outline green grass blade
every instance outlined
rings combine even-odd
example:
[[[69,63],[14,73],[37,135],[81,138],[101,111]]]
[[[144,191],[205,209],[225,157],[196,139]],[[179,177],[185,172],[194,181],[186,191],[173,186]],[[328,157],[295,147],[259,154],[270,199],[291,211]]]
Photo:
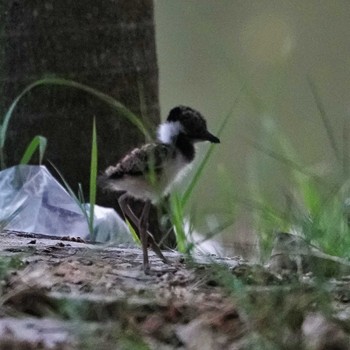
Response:
[[[183,221],[184,217],[183,208],[184,208],[182,204],[181,198],[178,193],[174,193],[170,198],[172,211],[171,209],[172,219],[172,221],[175,228],[175,232],[177,245],[177,248],[180,252],[185,253],[187,252],[187,248],[188,242],[186,234],[184,230],[184,223]]]
[[[85,208],[84,203],[80,202],[78,197],[77,197],[72,189],[61,173],[57,168],[51,161],[50,163],[51,165],[57,173],[61,179],[66,189],[70,195],[74,200],[77,204],[81,210],[87,221],[87,222],[89,226],[89,218]]]
[[[319,112],[323,125],[325,129],[331,146],[337,159],[340,160],[341,158],[341,154],[338,148],[335,135],[332,127],[330,121],[331,120],[327,115],[324,106],[320,97],[318,93],[318,91],[314,82],[311,78],[312,77],[308,76],[307,79],[310,89],[316,104],[316,106]]]
[[[9,108],[5,115],[0,128],[0,163],[1,169],[4,169],[5,167],[3,150],[6,138],[6,134],[9,122],[12,116],[14,110],[21,98],[36,85],[32,84],[31,84],[22,91],[15,99]]]
[[[80,203],[85,203],[85,201],[82,185],[79,181],[78,186],[78,193],[77,197]]]
[[[47,140],[45,137],[38,135],[39,136],[35,136],[31,142],[27,147],[23,156],[20,162],[20,164],[28,164],[36,150],[39,148],[39,164],[42,164],[43,159],[47,144]]]
[[[4,148],[8,126],[14,110],[23,96],[27,94],[31,90],[42,85],[54,85],[74,88],[85,92],[103,101],[134,125],[144,134],[147,140],[151,139],[150,135],[140,119],[121,103],[112,97],[102,92],[80,83],[70,80],[60,78],[48,77],[36,81],[25,88],[14,100],[7,111],[2,121],[2,124],[0,128],[0,165],[2,169],[5,168],[4,157]]]
[[[202,174],[204,169],[208,162],[214,150],[215,146],[214,144],[211,144],[193,176],[193,177],[184,194],[182,198],[182,206],[186,206]],[[222,133],[231,117],[234,110],[238,102],[242,92],[244,88],[244,84],[238,94],[230,110],[227,114],[222,121],[218,130],[216,134],[219,137]]]
[[[17,216],[27,207],[28,203],[22,203],[16,210],[5,218],[1,220],[0,221],[0,231],[1,231]]]
[[[128,219],[126,217],[125,221],[132,236],[133,240],[137,245],[141,246],[141,241],[136,232],[134,228]]]
[[[94,117],[93,121],[92,144],[91,156],[90,175],[90,191],[89,196],[90,204],[89,221],[90,238],[93,242],[95,238],[94,235],[94,209],[96,201],[97,178],[98,160],[97,136],[96,133],[96,121]]]
[[[349,122],[348,120],[349,116],[344,114],[343,118],[342,139],[342,158],[343,176],[344,180],[349,178],[349,145]]]

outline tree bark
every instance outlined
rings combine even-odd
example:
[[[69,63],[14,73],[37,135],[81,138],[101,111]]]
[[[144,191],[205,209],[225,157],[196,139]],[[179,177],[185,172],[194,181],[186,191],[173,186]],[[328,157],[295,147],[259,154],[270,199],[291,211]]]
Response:
[[[2,111],[6,109],[17,95],[29,84],[40,78],[53,75],[62,78],[71,79],[95,88],[114,97],[142,119],[145,124],[152,127],[159,123],[158,80],[158,73],[155,44],[155,33],[152,0],[92,0],[29,0],[25,1],[7,0],[2,2],[0,17],[1,26],[0,39],[2,46],[0,76],[3,100]],[[51,162],[58,169],[75,192],[78,188],[78,183],[82,184],[86,200],[88,200],[92,126],[93,117],[96,118],[99,154],[98,159],[99,169],[103,170],[109,165],[116,163],[125,152],[144,142],[144,135],[128,121],[124,119],[104,103],[84,92],[60,86],[50,86],[46,85],[35,88],[23,98],[10,121],[5,149],[7,167],[18,164],[26,147],[35,135],[43,135],[49,140],[44,163],[52,170]],[[115,194],[98,193],[98,203],[117,207]]]
[[[50,1],[30,0],[28,1],[7,1],[4,6],[2,20],[5,24],[3,35],[5,59],[2,63],[4,75],[3,80],[3,94],[7,107],[23,88],[37,79],[51,75],[78,81],[113,96],[149,124],[156,125],[159,121],[158,86],[158,75],[154,33],[153,4],[151,0],[130,1],[126,0],[103,0],[98,2],[86,0],[74,1],[70,0]],[[38,87],[23,98],[10,123],[6,145],[7,165],[18,164],[26,146],[35,135],[42,134],[48,138],[47,158],[60,170],[74,189],[79,181],[84,189],[88,189],[92,125],[92,118],[96,117],[98,131],[99,165],[101,169],[116,161],[120,156],[132,147],[144,141],[143,135],[128,122],[124,120],[102,102],[97,100],[84,92],[62,87],[45,86]]]

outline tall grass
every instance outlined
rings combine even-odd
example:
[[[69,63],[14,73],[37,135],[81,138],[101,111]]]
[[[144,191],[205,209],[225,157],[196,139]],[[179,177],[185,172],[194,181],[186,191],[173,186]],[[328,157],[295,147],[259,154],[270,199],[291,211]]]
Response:
[[[287,170],[284,174],[285,188],[280,188],[280,198],[269,197],[264,192],[264,186],[259,179],[267,166],[266,158],[262,159],[258,156],[251,161],[250,167],[251,181],[250,186],[251,196],[257,205],[253,206],[254,215],[253,220],[253,226],[260,239],[262,256],[267,257],[271,249],[273,240],[276,232],[281,231],[298,233],[308,241],[315,243],[325,252],[333,255],[350,257],[349,249],[350,245],[349,210],[348,204],[350,196],[350,183],[346,176],[347,172],[348,151],[345,143],[341,150],[334,132],[315,84],[309,77],[308,82],[321,120],[321,124],[325,130],[329,144],[333,152],[335,159],[339,166],[332,169],[335,180],[331,181],[309,169],[303,165],[284,130],[278,129],[274,122],[265,118],[261,127],[262,133],[262,141],[260,142],[250,140],[250,144],[260,153],[276,161]],[[284,203],[280,202],[284,199]]]

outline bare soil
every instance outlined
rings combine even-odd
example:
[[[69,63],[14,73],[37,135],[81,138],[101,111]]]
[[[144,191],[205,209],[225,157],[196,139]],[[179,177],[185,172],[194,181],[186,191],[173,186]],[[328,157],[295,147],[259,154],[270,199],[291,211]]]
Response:
[[[142,270],[142,255],[140,249],[133,247],[93,245],[77,239],[59,238],[14,232],[2,232],[0,252],[0,349],[204,349],[232,350],[255,349],[350,349],[350,307],[350,280],[347,276],[326,280],[318,285],[308,272],[299,275],[291,270],[276,273],[263,266],[248,264],[239,258],[220,259],[213,256],[199,262],[187,261],[177,252],[164,252],[171,264],[166,266],[150,251],[152,274],[146,276]],[[276,256],[282,256],[280,250]]]
[[[137,248],[100,246],[78,241],[13,232],[2,232],[0,236],[2,244],[0,250],[2,265],[2,295],[0,299],[0,349],[96,349],[141,349],[145,348],[166,349],[186,348],[194,342],[199,346],[214,335],[209,332],[215,332],[215,338],[220,336],[220,345],[228,344],[241,337],[245,329],[232,301],[211,277],[207,270],[209,265],[191,264],[184,265],[182,256],[173,252],[165,252],[166,257],[171,261],[171,265],[165,265],[151,252],[152,275],[145,275],[142,269],[142,257],[141,250]],[[240,259],[224,259],[227,265],[238,266]],[[197,341],[192,337],[203,330],[210,334],[206,337],[198,337]],[[211,339],[212,344],[203,344],[204,349],[217,347]]]

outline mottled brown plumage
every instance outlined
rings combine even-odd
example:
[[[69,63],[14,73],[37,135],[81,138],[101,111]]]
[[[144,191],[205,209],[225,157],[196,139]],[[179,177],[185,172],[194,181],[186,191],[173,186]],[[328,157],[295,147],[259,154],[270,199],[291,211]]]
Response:
[[[147,176],[150,172],[159,173],[162,169],[164,163],[175,157],[175,148],[168,145],[160,143],[151,143],[143,145],[141,148],[137,148],[133,150],[121,159],[115,166],[111,166],[106,169],[105,174],[109,179],[118,179],[126,175],[141,176]]]

